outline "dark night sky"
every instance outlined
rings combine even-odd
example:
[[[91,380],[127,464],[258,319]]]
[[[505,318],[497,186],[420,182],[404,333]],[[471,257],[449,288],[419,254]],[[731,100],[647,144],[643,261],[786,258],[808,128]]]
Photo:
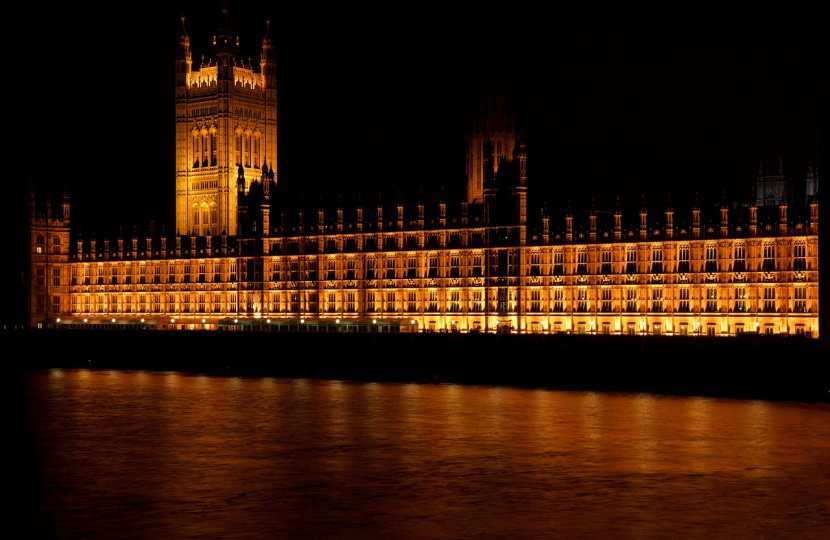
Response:
[[[379,189],[389,201],[398,190],[436,192],[445,185],[451,207],[464,190],[464,143],[484,74],[494,65],[511,81],[515,103],[528,141],[529,184],[534,199],[548,199],[554,207],[570,197],[575,207],[587,207],[592,196],[602,205],[618,194],[661,199],[670,191],[676,207],[694,192],[717,197],[724,188],[733,199],[747,198],[760,159],[777,163],[781,155],[787,172],[800,179],[817,148],[819,109],[828,96],[826,29],[818,12],[781,7],[705,8],[699,4],[643,11],[627,6],[608,11],[581,3],[540,9],[505,3],[398,3],[381,7],[341,4],[231,1],[234,34],[240,35],[244,54],[257,60],[267,17],[271,18],[279,65],[279,181],[283,196],[311,199],[360,192],[371,202]],[[184,12],[197,66],[200,54],[211,57],[210,41],[218,26],[220,1],[178,1],[160,7],[152,3],[134,3],[125,14],[95,6],[66,4],[46,9],[32,3],[14,28],[12,50],[20,66],[6,84],[25,90],[21,107],[13,106],[10,127],[21,135],[13,146],[16,182],[31,177],[34,182],[68,183],[73,199],[73,217],[79,225],[145,225],[149,219],[172,226],[174,203],[174,123],[173,56]]]

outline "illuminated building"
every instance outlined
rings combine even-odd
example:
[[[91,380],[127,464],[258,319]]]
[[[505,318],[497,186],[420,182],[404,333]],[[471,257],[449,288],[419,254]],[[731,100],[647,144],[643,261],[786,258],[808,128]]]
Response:
[[[788,199],[759,193],[749,208],[746,224],[737,225],[725,203],[720,209],[718,226],[703,225],[699,205],[691,211],[691,226],[675,226],[671,207],[657,221],[642,209],[635,229],[624,228],[621,210],[614,211],[612,228],[599,228],[596,211],[589,214],[587,232],[576,232],[571,213],[554,219],[565,231],[553,233],[546,213],[528,226],[525,147],[511,119],[496,107],[484,113],[495,115],[476,125],[468,141],[468,195],[456,214],[441,202],[433,219],[423,204],[338,208],[335,214],[272,216],[270,195],[276,184],[276,67],[271,40],[263,40],[260,72],[235,60],[235,40],[223,27],[215,42],[216,59],[192,71],[188,37],[184,29],[176,58],[176,221],[179,234],[170,237],[126,236],[70,240],[69,203],[65,197],[60,212],[36,209],[33,195],[31,204],[30,325],[34,327],[80,327],[214,329],[224,325],[252,325],[268,329],[289,321],[298,326],[325,319],[347,327],[349,322],[398,321],[402,331],[634,334],[734,336],[743,332],[818,336],[818,171],[811,167],[807,183],[809,216],[803,224],[790,222]],[[759,217],[759,208],[777,213],[773,219]]]

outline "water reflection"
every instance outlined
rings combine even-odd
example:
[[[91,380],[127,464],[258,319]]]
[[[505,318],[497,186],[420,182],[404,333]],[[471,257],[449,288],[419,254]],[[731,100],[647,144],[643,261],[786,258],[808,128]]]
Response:
[[[200,537],[205,538],[272,538],[645,537],[823,538],[830,523],[830,407],[815,405],[461,386],[207,377],[187,374],[76,370],[55,370],[28,374],[25,393],[32,440],[32,527],[42,535],[66,538]]]

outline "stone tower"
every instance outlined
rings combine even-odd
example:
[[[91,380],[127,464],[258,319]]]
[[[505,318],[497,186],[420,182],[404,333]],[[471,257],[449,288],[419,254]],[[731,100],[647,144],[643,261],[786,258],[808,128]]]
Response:
[[[467,174],[467,203],[472,204],[485,203],[484,191],[485,177],[485,160],[492,159],[492,168],[494,173],[498,173],[499,166],[502,160],[512,158],[517,137],[514,115],[510,109],[503,84],[492,75],[482,93],[479,110],[467,140],[466,170]],[[492,146],[492,156],[485,155],[488,141]]]
[[[261,176],[261,168],[266,163],[271,171],[277,171],[277,119],[276,58],[274,45],[269,36],[270,20],[262,43],[259,70],[251,62],[239,59],[239,39],[232,34],[227,4],[222,12],[218,33],[213,38],[213,59],[205,60],[203,56],[198,70],[193,68],[189,38],[182,16],[182,34],[179,40],[175,60],[176,140],[176,227],[181,234],[218,235],[224,232],[234,236],[237,232],[237,177],[240,166],[244,172],[245,188]]]

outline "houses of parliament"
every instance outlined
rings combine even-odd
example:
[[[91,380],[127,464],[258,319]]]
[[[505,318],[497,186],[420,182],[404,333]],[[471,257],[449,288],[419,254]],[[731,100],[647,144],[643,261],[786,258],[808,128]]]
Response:
[[[241,329],[279,331],[539,333],[735,336],[746,333],[818,336],[818,168],[812,166],[797,197],[784,170],[759,170],[753,197],[743,205],[718,204],[715,221],[705,221],[696,202],[684,226],[670,204],[658,213],[645,207],[624,217],[621,207],[602,213],[587,209],[585,227],[579,228],[571,211],[553,217],[545,210],[528,212],[527,151],[520,131],[498,92],[484,92],[481,111],[467,139],[467,197],[450,205],[377,201],[334,210],[278,212],[272,196],[278,182],[277,107],[277,69],[274,43],[265,32],[258,66],[239,60],[238,42],[224,22],[213,40],[213,59],[194,65],[184,19],[175,54],[176,234],[158,236],[131,231],[116,236],[82,237],[70,229],[70,200],[65,194],[60,204],[30,195],[29,327],[192,330]],[[795,205],[804,209],[804,221],[793,220]]]

